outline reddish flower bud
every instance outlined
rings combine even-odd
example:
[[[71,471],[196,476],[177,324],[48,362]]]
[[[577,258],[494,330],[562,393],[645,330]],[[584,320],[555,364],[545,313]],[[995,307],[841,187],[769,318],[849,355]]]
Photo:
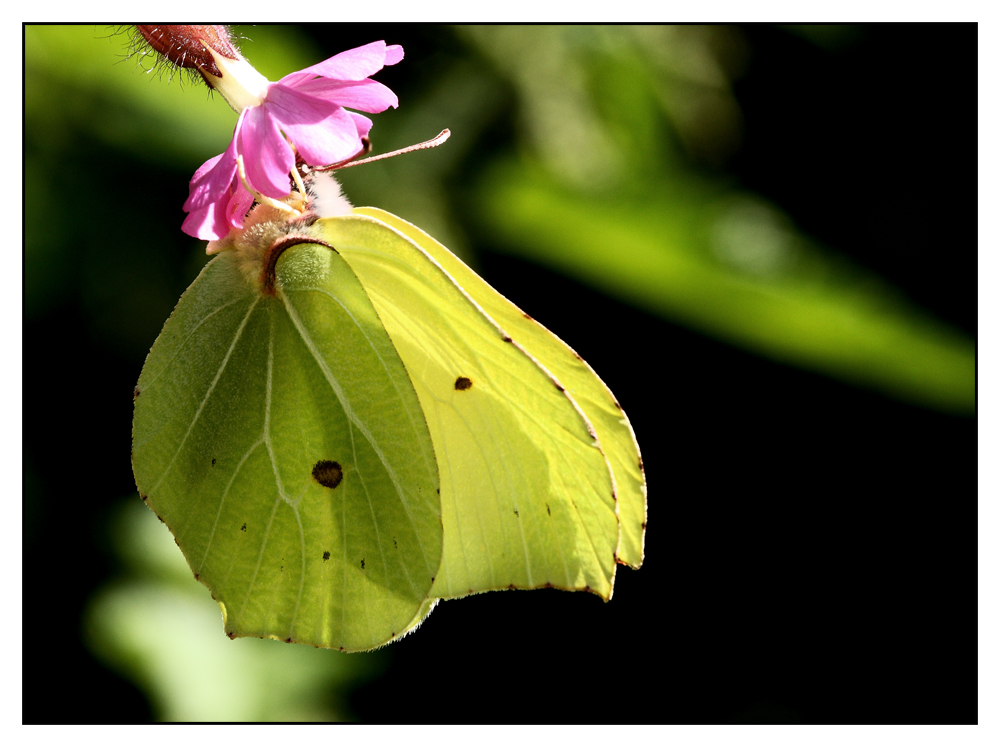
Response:
[[[210,87],[214,87],[211,80],[205,77],[206,73],[220,79],[222,74],[209,50],[213,50],[218,55],[234,60],[242,59],[240,52],[234,45],[228,28],[223,25],[136,25],[137,31],[155,52],[179,67],[195,70],[201,73]]]

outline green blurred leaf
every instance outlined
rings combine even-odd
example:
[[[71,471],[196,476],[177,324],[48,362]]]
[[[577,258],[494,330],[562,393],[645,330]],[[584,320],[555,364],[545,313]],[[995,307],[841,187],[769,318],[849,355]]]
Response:
[[[484,174],[477,189],[478,216],[497,239],[496,246],[576,278],[618,298],[731,343],[778,360],[880,390],[895,397],[950,412],[971,413],[975,403],[975,350],[972,341],[899,300],[874,278],[820,253],[761,201],[696,182],[673,181],[652,192],[605,197],[585,196],[564,185],[531,160],[508,160]]]
[[[109,584],[90,601],[84,622],[86,640],[95,654],[142,688],[150,698],[157,719],[167,721],[336,721],[350,718],[345,696],[348,687],[377,674],[385,665],[385,653],[348,655],[256,639],[231,640],[220,634],[221,612],[203,585],[195,581],[181,553],[166,527],[135,496],[121,505],[114,522],[113,544],[129,570],[130,578]]]
[[[25,106],[26,134],[31,141],[50,148],[62,144],[68,147],[74,131],[83,131],[112,146],[175,169],[183,161],[196,165],[226,149],[238,117],[220,97],[213,96],[204,84],[193,82],[188,72],[167,68],[144,69],[137,58],[125,59],[129,33],[110,26],[52,26],[27,25],[24,32],[25,54]],[[309,45],[295,28],[280,26],[236,27],[235,31],[253,37],[244,41],[240,46],[263,74],[274,79],[316,62]]]

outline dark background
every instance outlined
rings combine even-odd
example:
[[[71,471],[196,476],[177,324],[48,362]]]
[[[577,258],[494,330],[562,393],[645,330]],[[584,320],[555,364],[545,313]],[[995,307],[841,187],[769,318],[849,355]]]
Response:
[[[606,381],[629,415],[644,457],[650,492],[645,564],[639,572],[620,567],[613,600],[551,591],[484,594],[440,605],[416,634],[392,645],[388,671],[351,694],[350,708],[367,722],[976,723],[976,424],[973,418],[944,415],[758,358],[615,302],[559,275],[491,250],[489,237],[471,234],[484,278],[572,345]],[[872,268],[921,306],[970,334],[976,334],[976,25],[872,25],[826,50],[778,27],[750,25],[741,28],[752,54],[735,91],[745,119],[743,146],[725,166],[695,165],[720,170],[784,208],[805,232]],[[26,318],[24,329],[24,421],[23,720],[28,723],[145,721],[153,716],[142,692],[93,658],[81,640],[79,618],[88,598],[117,568],[102,539],[111,502],[134,490],[129,460],[132,389],[144,362],[95,336],[85,300],[68,293],[55,307]],[[409,59],[446,52],[450,37],[435,26],[350,26],[350,36],[391,39],[404,45]],[[151,199],[183,201],[187,184],[150,185]],[[504,147],[502,126],[462,169],[471,175],[490,149]],[[401,66],[378,78],[396,90],[421,71]],[[626,339],[633,357],[612,356],[599,342],[608,335]],[[345,47],[335,31],[310,27],[332,54]]]

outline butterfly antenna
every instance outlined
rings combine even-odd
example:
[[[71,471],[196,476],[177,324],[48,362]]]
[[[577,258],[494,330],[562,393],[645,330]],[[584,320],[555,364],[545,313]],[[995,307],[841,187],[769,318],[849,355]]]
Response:
[[[376,161],[416,151],[432,148],[442,144],[450,138],[450,129],[445,129],[435,137],[427,141],[394,151],[367,158],[357,159],[371,150],[371,144],[366,137],[363,141],[365,146],[361,151],[350,158],[340,162],[321,167],[313,167],[311,171],[326,171],[342,169]]]

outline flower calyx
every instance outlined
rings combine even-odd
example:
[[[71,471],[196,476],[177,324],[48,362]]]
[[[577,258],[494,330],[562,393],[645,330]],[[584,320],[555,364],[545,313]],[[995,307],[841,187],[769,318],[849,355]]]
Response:
[[[134,25],[138,34],[152,50],[174,66],[199,72],[211,88],[215,87],[207,75],[219,80],[223,75],[218,63],[219,58],[231,61],[244,59],[233,41],[229,28],[223,25]]]

